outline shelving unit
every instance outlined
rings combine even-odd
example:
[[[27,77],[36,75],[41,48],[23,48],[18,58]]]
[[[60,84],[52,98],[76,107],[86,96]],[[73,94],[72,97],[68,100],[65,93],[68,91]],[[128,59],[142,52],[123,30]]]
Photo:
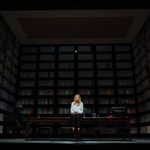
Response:
[[[133,51],[134,60],[135,78],[137,90],[137,100],[138,106],[137,104],[138,114],[139,118],[138,123],[139,132],[141,135],[148,134],[150,133],[150,99],[149,101],[150,95],[150,78],[149,74],[150,70],[150,51],[149,53],[150,45],[150,31],[149,27],[150,23],[150,19],[148,19],[148,20],[145,24],[145,25],[140,32],[138,37],[135,40],[133,44],[134,53]]]
[[[16,103],[16,108],[21,110],[21,112],[20,113],[24,115],[29,114],[29,115],[32,114],[36,113],[37,109],[35,108],[36,102],[36,91],[37,93],[36,87],[37,77],[36,73],[37,67],[36,65],[37,61],[37,48],[35,47],[32,47],[28,48],[28,50],[25,48],[22,49],[20,55],[20,60],[19,77],[19,82],[18,87],[19,85],[18,91],[18,95]]]
[[[136,134],[138,132],[137,125],[137,121],[138,115],[137,117],[136,103],[137,105],[136,98],[136,88],[134,82],[134,76],[133,65],[132,50],[130,46],[114,46],[115,55],[116,81],[117,85],[116,86],[118,90],[117,91],[117,98],[116,98],[118,106],[123,106],[127,107],[127,112],[130,117],[131,128],[131,132],[132,134]]]
[[[10,114],[13,114],[15,110],[14,110],[16,94],[17,72],[18,74],[18,63],[19,51],[18,53],[19,48],[19,44],[18,42],[13,35],[5,22],[0,15],[0,134],[5,134],[7,131],[7,125],[6,125],[10,117]],[[8,131],[11,132],[11,129]]]
[[[113,59],[113,55],[112,48],[114,48],[110,45],[97,45],[96,48],[96,53],[97,75],[97,92],[98,110],[99,116],[100,116],[104,117],[109,115],[113,112],[111,112],[111,107],[112,107],[116,104],[115,91],[115,84],[114,80],[115,80]]]
[[[37,95],[36,97],[37,101],[36,103],[38,107],[37,112],[37,114],[42,115],[49,115],[54,114],[55,109],[54,105],[55,97],[55,89],[54,85],[55,81],[55,49],[53,46],[49,47],[45,46],[46,47],[39,47],[38,57],[37,64],[37,84]]]
[[[86,109],[85,114],[86,116],[93,113],[96,113],[96,109],[94,105],[95,103],[95,99],[94,95],[95,91],[95,84],[94,79],[95,75],[94,64],[94,53],[92,47],[89,45],[80,45],[75,48],[77,48],[76,57],[77,68],[78,68],[76,72],[77,72],[77,89],[79,94],[80,92],[82,100],[84,104],[84,109]]]
[[[56,78],[57,82],[57,98],[58,96],[57,103],[57,114],[63,116],[69,115],[70,113],[70,108],[72,100],[75,90],[75,70],[76,72],[75,65],[74,47],[75,46],[58,46],[57,53],[58,54],[57,61],[56,63],[58,67],[56,71],[57,72],[57,76],[58,80]]]

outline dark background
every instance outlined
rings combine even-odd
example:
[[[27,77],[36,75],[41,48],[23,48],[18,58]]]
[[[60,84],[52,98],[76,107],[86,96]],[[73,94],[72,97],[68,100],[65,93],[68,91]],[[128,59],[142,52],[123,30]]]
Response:
[[[49,9],[53,10],[62,9],[60,10],[66,9],[77,9],[75,10],[84,9],[148,9],[150,8],[149,1],[150,0],[2,0],[0,3],[0,10],[51,10]]]

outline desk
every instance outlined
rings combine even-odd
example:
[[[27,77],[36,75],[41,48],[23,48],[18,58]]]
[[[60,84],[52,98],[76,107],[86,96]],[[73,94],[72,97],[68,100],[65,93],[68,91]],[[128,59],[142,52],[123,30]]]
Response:
[[[81,129],[84,125],[84,127],[88,126],[92,126],[97,129],[104,128],[108,125],[112,125],[115,126],[116,130],[116,131],[120,131],[124,128],[127,135],[129,139],[130,137],[130,125],[129,118],[127,117],[114,117],[110,118],[102,117],[83,117],[81,120]],[[27,125],[27,129],[28,129],[26,133],[27,133],[27,139],[29,136],[29,132],[30,128],[34,127],[43,126],[52,126],[56,128],[59,127],[66,126],[70,126],[71,128],[72,122],[71,117],[28,117],[27,119],[26,117]]]

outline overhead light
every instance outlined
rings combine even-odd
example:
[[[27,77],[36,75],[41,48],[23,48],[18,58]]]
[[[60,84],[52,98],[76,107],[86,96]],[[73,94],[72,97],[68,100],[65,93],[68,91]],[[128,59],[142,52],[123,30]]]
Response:
[[[79,50],[74,50],[75,53],[79,52],[77,51]]]

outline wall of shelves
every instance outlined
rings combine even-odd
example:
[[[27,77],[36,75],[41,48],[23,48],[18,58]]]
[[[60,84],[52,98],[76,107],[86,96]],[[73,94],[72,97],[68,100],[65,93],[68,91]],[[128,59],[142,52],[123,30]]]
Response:
[[[18,51],[20,46],[19,43],[13,35],[6,23],[0,15],[0,134],[5,134],[5,128],[4,124],[8,121],[10,114],[13,114],[15,110],[14,107],[15,109],[16,91],[17,80],[18,66],[18,61],[19,53]]]
[[[112,113],[112,107],[117,106],[123,106],[127,107],[127,112],[131,118],[132,132],[137,131],[137,119],[135,105],[136,105],[135,94],[135,90],[133,70],[132,53],[131,45],[120,45],[114,44],[112,45],[109,44],[105,45],[59,45],[55,46],[51,45],[47,46],[23,46],[21,50],[19,75],[18,98],[16,106],[23,108],[21,112],[25,115],[31,115],[35,116],[39,115],[50,116],[70,116],[70,106],[73,99],[75,93],[80,93],[84,104],[84,108],[86,108],[85,113],[88,116],[93,114],[91,113],[96,113],[97,116],[102,116],[106,117]]]
[[[150,60],[150,16],[147,21],[139,33],[133,44],[134,53],[133,51],[134,59],[135,77],[136,84],[137,90],[138,111],[139,119],[139,124],[138,122],[139,128],[140,130],[138,131],[142,134],[149,134],[150,132],[150,78],[149,74],[150,70],[149,68]]]

